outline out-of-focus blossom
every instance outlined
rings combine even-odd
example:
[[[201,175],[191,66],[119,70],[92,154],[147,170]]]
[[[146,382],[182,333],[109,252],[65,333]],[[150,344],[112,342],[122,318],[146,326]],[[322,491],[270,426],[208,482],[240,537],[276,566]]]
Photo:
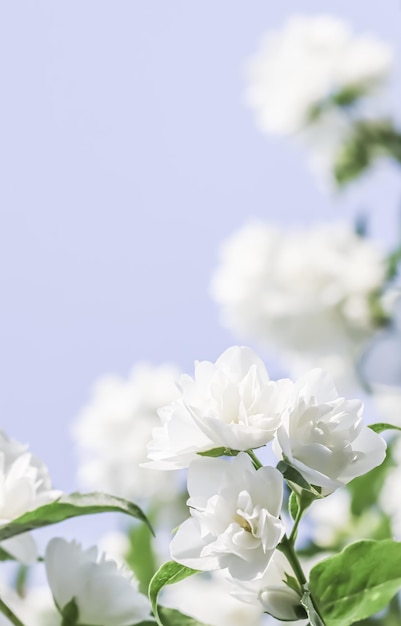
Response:
[[[279,620],[287,621],[292,620],[296,620],[305,617],[305,612],[300,603],[301,597],[301,589],[299,593],[284,583],[287,576],[295,578],[294,573],[283,553],[275,551],[263,576],[251,581],[245,582],[231,579],[232,586],[231,591],[232,595],[245,603],[261,606],[263,610]]]
[[[385,441],[368,427],[363,425],[362,418],[363,404],[358,400],[348,400],[339,396],[331,379],[324,371],[315,369],[302,377],[296,382],[273,447],[275,453],[279,459],[283,458],[296,468],[309,483],[321,487],[321,494],[326,495],[357,477],[365,473],[384,462],[386,446]]]
[[[381,421],[386,422],[401,427],[401,386],[378,384],[374,384],[372,387],[373,397],[378,410]]]
[[[251,604],[245,604],[230,594],[232,587],[221,572],[216,571],[211,573],[206,577],[202,574],[190,577],[176,585],[170,585],[164,588],[161,600],[161,605],[180,610],[183,613],[211,626],[261,626],[263,622],[263,607],[255,602]]]
[[[180,378],[181,398],[159,412],[162,422],[162,426],[154,429],[152,442],[148,446],[148,456],[153,461],[150,465],[157,468],[186,467],[197,453],[219,447],[243,450],[262,446],[272,440],[280,422],[280,418],[285,402],[285,390],[290,383],[286,380],[271,381],[263,363],[253,351],[245,347],[233,346],[225,351],[214,363],[204,361],[195,363],[195,374],[194,378],[185,375]]]
[[[111,531],[102,536],[97,543],[100,552],[105,554],[106,557],[116,562],[120,566],[125,565],[125,559],[130,549],[130,542],[128,537],[125,533],[118,531]]]
[[[61,491],[53,490],[47,468],[43,462],[28,451],[27,447],[14,440],[8,438],[4,432],[0,431],[0,525],[4,525],[17,518],[25,513],[48,503],[54,500],[61,495]],[[24,563],[29,564],[36,560],[37,556],[36,544],[30,534],[22,534],[2,542],[2,548]]]
[[[376,329],[375,310],[372,303],[383,287],[386,275],[385,254],[371,241],[358,236],[345,224],[318,225],[308,230],[285,232],[267,223],[255,222],[247,225],[224,242],[221,249],[221,261],[213,277],[211,288],[213,297],[220,306],[223,324],[238,334],[256,339],[267,347],[281,351],[294,376],[317,366],[327,369],[338,381],[349,381],[355,374],[353,365],[366,341]]]
[[[171,402],[179,394],[175,382],[178,376],[178,371],[170,365],[155,367],[139,363],[132,371],[128,379],[111,376],[100,379],[94,387],[91,402],[85,407],[76,421],[73,433],[79,447],[81,459],[79,474],[81,483],[86,487],[103,490],[119,496],[134,500],[156,498],[167,501],[176,493],[177,487],[176,477],[164,472],[152,472],[139,466],[146,459],[146,447],[151,437],[153,427],[158,424],[157,409]]]
[[[348,491],[344,489],[340,489],[328,497],[313,504],[308,511],[308,518],[312,525],[311,534],[314,543],[323,548],[329,548],[335,546],[339,540],[341,541],[346,534],[350,532],[353,522],[350,511],[351,503],[351,497]]]
[[[284,533],[284,527],[280,515],[283,493],[283,477],[274,467],[263,467],[256,470],[246,453],[241,453],[230,462],[223,459],[207,458],[199,458],[191,463],[188,474],[188,490],[190,497],[187,503],[190,508],[191,517],[180,526],[170,545],[171,555],[174,560],[189,567],[205,571],[227,569],[230,575],[240,580],[251,580],[263,573]]]
[[[392,55],[389,46],[369,35],[355,35],[344,21],[329,15],[315,16],[294,16],[279,31],[267,33],[258,52],[247,64],[247,80],[246,101],[255,112],[259,127],[266,133],[289,134],[303,129],[311,120],[317,109],[331,99],[344,102],[347,94],[352,100],[352,95],[365,94],[382,83],[388,76],[391,67]]]
[[[68,542],[60,538],[54,538],[48,544],[45,555],[45,562],[47,577],[56,604],[62,616],[66,611],[77,612],[77,623],[89,626],[130,626],[150,618],[150,604],[147,598],[138,591],[136,582],[132,578],[129,572],[117,566],[115,562],[106,559],[103,555],[99,556],[96,546],[83,551],[80,545],[73,541]]]

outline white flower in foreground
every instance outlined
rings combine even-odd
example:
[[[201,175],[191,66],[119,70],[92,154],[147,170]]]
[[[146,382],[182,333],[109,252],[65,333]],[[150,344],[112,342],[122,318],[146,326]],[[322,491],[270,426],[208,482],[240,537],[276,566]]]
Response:
[[[190,465],[188,475],[188,491],[190,496],[187,503],[190,508],[191,517],[180,526],[170,545],[171,555],[175,561],[192,568],[207,571],[227,568],[230,575],[241,580],[250,580],[261,574],[266,568],[277,545],[281,540],[284,533],[284,527],[280,515],[283,494],[283,478],[276,468],[264,467],[256,470],[246,453],[241,453],[230,462],[217,458],[199,458]]]
[[[285,584],[286,575],[296,578],[284,554],[276,550],[273,555],[267,568],[262,577],[254,580],[245,582],[231,579],[232,586],[231,591],[232,595],[245,603],[262,606],[263,610],[279,620],[287,621],[292,620],[296,620],[305,617],[305,612],[300,603],[301,595]]]
[[[134,500],[154,497],[165,500],[171,499],[177,491],[176,476],[160,472],[151,472],[140,467],[141,463],[146,461],[146,447],[151,437],[153,427],[158,425],[157,408],[169,403],[179,395],[175,382],[178,376],[178,371],[168,364],[155,367],[140,363],[132,371],[128,379],[111,376],[100,379],[95,386],[91,401],[82,411],[74,427],[74,435],[79,447],[81,462],[79,473],[81,482],[86,488],[103,490],[119,496]]]
[[[23,445],[16,441],[8,438],[4,432],[0,431],[0,526],[4,525],[19,517],[25,513],[48,503],[54,500],[61,495],[61,491],[53,490],[47,468],[43,462],[28,452],[27,446]],[[24,563],[29,564],[36,560],[37,556],[36,544],[30,534],[22,534],[2,542],[1,546],[16,558]]]
[[[362,347],[375,330],[376,325],[370,302],[382,288],[386,279],[385,255],[374,243],[355,234],[351,227],[345,224],[318,225],[311,229],[287,232],[264,222],[249,223],[225,241],[221,249],[221,262],[213,277],[211,287],[213,297],[220,306],[222,320],[225,326],[241,336],[253,338],[267,346],[282,351],[289,362],[303,368],[294,372],[296,376],[313,366],[332,367],[331,372],[337,379],[350,370]]]
[[[150,615],[150,605],[148,599],[138,591],[136,582],[132,580],[129,572],[119,568],[115,562],[98,555],[98,549],[94,547],[84,550],[74,541],[68,542],[61,538],[54,538],[48,544],[45,555],[45,564],[48,581],[56,604],[62,615],[68,605],[74,604],[78,612],[77,623],[89,626],[129,626],[148,619]]]
[[[284,458],[301,473],[308,482],[322,488],[322,494],[326,495],[355,478],[369,471],[383,462],[386,448],[385,441],[368,427],[363,425],[362,418],[363,404],[358,400],[348,400],[339,396],[329,376],[321,370],[316,369],[303,376],[295,383],[292,396],[277,435],[273,448],[278,458]]]
[[[161,604],[167,607],[177,609],[183,613],[190,616],[203,623],[212,626],[261,626],[263,617],[263,608],[256,602],[252,604],[245,604],[231,595],[231,585],[220,572],[213,572],[206,577],[202,574],[189,577],[177,584],[165,587],[161,599]]]
[[[213,363],[208,361],[196,362],[194,379],[185,375],[180,378],[181,398],[159,412],[162,422],[162,426],[153,430],[153,439],[148,448],[148,457],[153,461],[150,465],[156,468],[186,467],[197,453],[219,447],[243,450],[260,447],[272,440],[278,426],[285,399],[285,391],[290,381],[282,380],[275,382],[270,380],[264,364],[250,348],[234,346],[228,349]]]
[[[355,35],[343,21],[330,15],[318,16],[294,16],[279,31],[267,33],[257,54],[249,60],[247,67],[247,80],[246,101],[255,112],[259,127],[266,133],[289,134],[301,130],[309,121],[313,110],[328,99],[336,96],[345,91],[355,91],[362,94],[370,92],[387,78],[391,67],[392,55],[390,48],[384,43],[369,35]]]

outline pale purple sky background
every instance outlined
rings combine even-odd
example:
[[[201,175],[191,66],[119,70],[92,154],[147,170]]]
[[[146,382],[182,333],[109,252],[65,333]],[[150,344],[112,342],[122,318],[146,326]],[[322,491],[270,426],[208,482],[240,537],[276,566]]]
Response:
[[[194,359],[213,359],[237,339],[221,328],[207,289],[216,262],[219,242],[253,216],[289,223],[346,218],[363,208],[371,209],[376,232],[386,237],[393,231],[401,188],[395,172],[384,166],[366,185],[335,200],[319,190],[300,153],[284,141],[263,136],[255,128],[251,112],[243,105],[241,65],[256,50],[263,31],[279,26],[293,12],[313,14],[322,12],[322,0],[267,2],[263,0],[142,0],[72,0],[61,2],[35,0],[0,3],[1,115],[0,151],[1,183],[0,188],[1,372],[0,411],[2,427],[12,436],[25,442],[48,463],[56,486],[69,490],[75,488],[75,465],[68,425],[88,399],[91,385],[101,375],[110,371],[126,375],[134,362],[145,359],[156,364],[170,360],[191,373]],[[401,3],[397,0],[382,3],[338,1],[324,4],[325,10],[349,21],[357,32],[369,31],[392,44],[400,61],[395,72],[391,106],[396,110],[401,94]]]

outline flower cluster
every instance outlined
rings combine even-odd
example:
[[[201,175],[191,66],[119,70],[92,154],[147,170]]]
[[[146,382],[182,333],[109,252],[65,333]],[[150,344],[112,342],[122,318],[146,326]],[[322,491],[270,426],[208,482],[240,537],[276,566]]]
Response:
[[[318,16],[293,16],[279,31],[266,34],[259,52],[249,60],[247,67],[248,86],[246,93],[247,102],[255,111],[259,125],[265,131],[270,133],[287,134],[301,130],[310,120],[316,108],[330,98],[339,99],[347,93],[351,97],[352,92],[365,94],[383,82],[387,77],[391,67],[392,55],[388,45],[369,35],[356,36],[344,22],[334,16],[322,15]]]
[[[374,243],[357,235],[348,227],[342,224],[316,226],[311,230],[286,233],[262,221],[247,225],[222,244],[220,264],[212,280],[212,295],[220,306],[224,324],[236,332],[254,338],[269,347],[275,347],[284,353],[296,374],[313,362],[329,370],[336,379],[350,378],[350,365],[357,357],[366,339],[371,336],[377,325],[375,304],[385,282],[386,266],[384,254]]]
[[[248,348],[235,346],[225,351],[214,363],[205,361],[195,363],[195,377],[182,376],[180,380],[181,396],[160,411],[162,425],[154,429],[154,437],[149,446],[150,466],[165,469],[188,466],[189,517],[178,529],[170,545],[171,555],[175,561],[193,569],[204,571],[224,570],[235,585],[245,585],[239,596],[253,594],[271,614],[293,620],[301,610],[298,591],[286,587],[276,572],[282,568],[282,560],[277,555],[276,547],[286,541],[286,528],[281,516],[283,493],[283,476],[279,469],[261,464],[254,451],[273,441],[273,450],[278,460],[295,472],[295,492],[306,485],[318,497],[327,496],[338,488],[382,463],[385,456],[385,441],[362,423],[362,402],[340,397],[328,375],[320,370],[313,370],[294,383],[287,379],[272,382],[261,360]],[[292,564],[287,561],[287,572],[293,577]],[[230,460],[213,457],[234,456]]]
[[[156,497],[164,501],[174,494],[176,487],[174,477],[161,473],[154,473],[143,470],[140,465],[146,458],[146,445],[151,437],[152,429],[158,422],[156,410],[179,396],[175,381],[180,373],[172,366],[166,365],[155,367],[144,364],[138,364],[127,379],[114,376],[106,376],[100,379],[94,387],[91,402],[83,409],[74,426],[73,433],[79,449],[81,462],[79,472],[80,482],[87,488],[103,490],[133,500]]]
[[[363,119],[371,120],[373,114],[378,115],[380,100],[374,97],[388,77],[392,63],[392,53],[388,45],[370,35],[355,35],[345,22],[330,15],[314,16],[293,16],[280,30],[266,34],[259,51],[248,62],[246,67],[247,87],[245,94],[247,104],[254,110],[257,123],[262,132],[283,135],[297,133],[297,137],[310,151],[312,168],[327,178],[335,163],[343,146],[353,134],[355,121]],[[366,95],[370,96],[369,108],[364,101]]]

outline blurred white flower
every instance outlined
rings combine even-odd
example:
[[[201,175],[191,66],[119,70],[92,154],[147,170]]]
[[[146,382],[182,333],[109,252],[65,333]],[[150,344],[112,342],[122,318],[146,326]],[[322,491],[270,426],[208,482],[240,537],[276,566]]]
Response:
[[[66,608],[73,605],[78,612],[78,623],[90,626],[129,626],[148,619],[150,615],[150,604],[147,598],[138,591],[136,582],[132,580],[131,573],[117,566],[115,562],[98,555],[98,549],[94,547],[84,550],[75,541],[69,542],[61,538],[54,538],[48,544],[45,555],[45,564],[48,581],[56,604],[62,615]]]
[[[347,91],[365,94],[382,83],[388,76],[391,67],[392,53],[388,45],[369,35],[355,35],[345,22],[330,15],[314,16],[294,16],[279,30],[266,34],[259,51],[247,64],[247,80],[246,101],[255,112],[260,129],[266,133],[289,134],[303,129],[309,122],[314,109],[329,99]]]
[[[321,370],[315,369],[302,377],[295,383],[293,392],[273,446],[273,450],[279,459],[283,458],[296,468],[309,483],[321,487],[323,495],[327,495],[356,477],[366,473],[383,462],[385,457],[386,443],[380,436],[362,423],[363,403],[358,400],[348,400],[339,396],[330,377]]]
[[[382,421],[401,427],[401,386],[381,384],[377,383],[372,385],[372,389],[373,397],[381,419]]]
[[[223,324],[238,334],[256,339],[268,347],[281,351],[295,376],[317,366],[328,369],[338,382],[349,381],[355,374],[353,365],[366,341],[374,332],[375,322],[370,304],[385,282],[386,266],[384,253],[371,241],[357,236],[350,227],[344,224],[319,225],[309,230],[286,232],[265,222],[255,222],[247,225],[224,242],[221,249],[221,261],[212,279],[211,289],[213,297],[220,306]]]
[[[61,626],[62,619],[55,606],[50,589],[47,587],[29,587],[23,597],[19,596],[11,590],[2,596],[6,603],[22,621],[30,626]],[[0,622],[1,626],[4,622]],[[7,624],[11,623],[7,621]]]
[[[351,530],[353,522],[351,514],[351,497],[348,491],[341,489],[332,494],[328,497],[314,503],[308,510],[308,519],[312,524],[311,533],[314,543],[323,548],[329,548],[334,546],[343,537],[346,532]]]
[[[169,364],[156,367],[139,363],[132,371],[128,379],[111,376],[100,379],[95,385],[91,401],[82,411],[75,424],[73,433],[79,447],[81,462],[79,473],[80,481],[85,487],[102,490],[132,500],[155,498],[169,500],[177,491],[177,477],[166,473],[149,471],[140,467],[141,463],[146,460],[146,447],[151,437],[153,427],[158,424],[157,409],[162,406],[171,402],[179,394],[175,383],[179,372]]]
[[[253,351],[245,347],[233,346],[225,351],[214,364],[208,361],[196,362],[194,379],[185,375],[180,378],[181,397],[159,413],[162,421],[162,426],[154,429],[152,442],[148,446],[148,457],[154,461],[150,465],[157,468],[184,467],[200,452],[218,447],[223,447],[239,450],[260,447],[272,440],[279,424],[285,400],[285,390],[289,384],[288,380],[271,381],[263,363]]]
[[[54,500],[61,495],[61,491],[53,490],[47,468],[43,462],[29,452],[27,447],[14,440],[8,438],[4,432],[0,431],[0,526],[6,524],[27,512],[46,504]],[[25,533],[2,542],[0,546],[23,563],[29,564],[36,560],[37,556],[36,544],[31,535]]]
[[[300,603],[301,595],[285,584],[286,575],[296,578],[284,554],[276,550],[273,555],[265,572],[262,577],[254,580],[245,582],[231,579],[232,586],[231,591],[232,595],[243,602],[253,605],[259,604],[265,611],[277,619],[285,621],[296,620],[305,617],[305,612]]]
[[[183,613],[211,626],[261,626],[263,618],[263,608],[255,602],[251,604],[245,604],[231,595],[232,586],[219,571],[211,573],[207,576],[200,574],[188,578],[176,585],[170,585],[164,588],[161,600],[162,605],[171,608],[177,609]]]
[[[125,560],[130,550],[130,541],[128,537],[125,533],[118,531],[111,531],[102,536],[97,543],[99,551],[105,554],[107,558],[116,562],[118,566],[124,566],[126,562]]]
[[[191,517],[179,527],[170,545],[171,555],[174,560],[191,568],[207,571],[227,568],[230,575],[240,580],[250,580],[263,573],[284,533],[284,527],[280,515],[283,493],[283,477],[274,467],[264,467],[256,470],[246,453],[241,453],[231,461],[217,458],[199,458],[191,463],[188,474],[188,491],[190,496],[187,503],[190,508]]]

